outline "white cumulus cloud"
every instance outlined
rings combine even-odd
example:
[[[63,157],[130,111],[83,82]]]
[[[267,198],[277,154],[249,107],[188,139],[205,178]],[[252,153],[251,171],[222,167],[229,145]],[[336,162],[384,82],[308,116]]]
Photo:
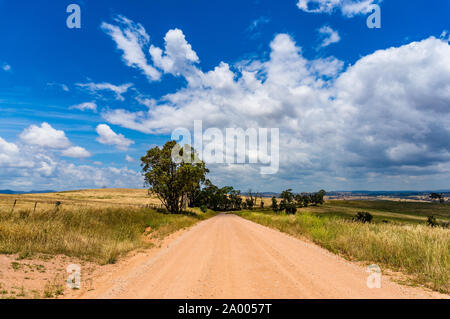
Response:
[[[97,110],[97,104],[94,102],[83,102],[85,103],[76,104],[78,105],[73,105],[68,108],[73,109],[77,109],[82,111],[89,110],[96,112]]]
[[[33,163],[27,158],[22,156],[19,148],[16,144],[8,142],[0,137],[0,167],[4,169],[13,167],[18,168],[28,167],[32,167]]]
[[[331,44],[339,42],[341,38],[340,37],[338,31],[334,30],[329,26],[326,25],[321,27],[318,31],[322,36],[322,40],[321,47],[325,47],[330,45]]]
[[[63,156],[75,158],[83,158],[90,157],[91,155],[87,150],[82,147],[77,146],[73,146],[61,152],[61,153]]]
[[[445,41],[450,42],[450,33],[446,30],[445,30],[441,33],[440,38],[441,39]]]
[[[44,150],[49,149],[61,151],[61,155],[68,157],[79,158],[84,158],[92,155],[85,149],[79,146],[73,146],[69,139],[66,136],[64,131],[55,129],[49,124],[44,121],[40,126],[32,125],[25,129],[19,136],[21,141],[25,144],[34,147],[35,151],[42,153],[42,157],[48,159],[48,153]],[[51,166],[50,163],[50,159],[45,161],[40,161],[43,163],[44,171],[48,172]],[[11,144],[10,149],[13,149],[17,147],[15,144]]]
[[[125,99],[122,94],[126,93],[131,86],[132,88],[133,84],[132,83],[128,83],[120,85],[116,85],[109,83],[96,83],[90,82],[88,83],[77,83],[76,85],[79,87],[84,88],[90,92],[94,94],[98,94],[99,91],[110,91],[114,93],[117,100],[124,101]]]
[[[168,31],[164,38],[165,44],[164,53],[162,49],[161,49],[152,45],[150,48],[150,55],[151,55],[155,66],[156,66],[164,71],[164,73],[169,73],[177,76],[182,74],[186,75],[192,72],[192,64],[200,62],[196,53],[192,49],[191,45],[186,41],[185,36],[181,30],[177,29],[173,29]]]
[[[92,164],[101,166],[77,165],[62,159],[58,156],[59,152],[50,152],[46,149],[28,145],[20,142],[15,143],[9,142],[0,137],[0,189],[28,190],[35,189],[49,189],[60,190],[107,187],[131,188],[139,188],[143,186],[143,179],[141,173],[124,167],[111,167],[98,162]],[[75,146],[61,151],[62,155],[66,157],[86,157],[87,151],[80,147]]]
[[[193,66],[200,61],[197,55],[185,38],[185,36],[181,30],[176,28],[168,31],[164,38],[164,49],[150,44],[150,38],[141,24],[136,23],[125,17],[119,15],[113,21],[117,24],[102,23],[101,27],[111,37],[118,47],[123,53],[122,57],[126,65],[141,70],[147,77],[151,81],[155,81],[161,78],[162,73],[178,76],[183,75],[189,82],[198,81],[199,71]],[[153,64],[150,64],[147,58],[146,51],[149,55]]]
[[[11,71],[11,66],[8,64],[4,63],[2,66],[2,69],[7,72],[10,71]]]
[[[57,149],[63,149],[69,147],[71,143],[66,136],[64,131],[55,129],[48,123],[44,122],[40,126],[32,125],[25,129],[20,135],[21,140],[27,144],[41,147]]]
[[[101,28],[111,37],[123,54],[122,58],[127,65],[141,70],[151,81],[160,79],[161,73],[152,66],[148,64],[144,49],[149,43],[150,39],[143,26],[135,23],[123,16],[119,16],[114,20],[119,25],[114,25],[103,22]]]
[[[136,161],[133,159],[135,158],[130,157],[132,156],[126,155],[125,158],[126,161],[131,163],[132,162]]]
[[[109,145],[113,145],[119,149],[122,150],[127,150],[130,145],[134,143],[135,142],[131,140],[126,138],[121,134],[118,134],[113,131],[108,125],[104,124],[101,124],[97,126],[96,131],[97,132],[99,136],[98,135],[97,141],[103,144]]]

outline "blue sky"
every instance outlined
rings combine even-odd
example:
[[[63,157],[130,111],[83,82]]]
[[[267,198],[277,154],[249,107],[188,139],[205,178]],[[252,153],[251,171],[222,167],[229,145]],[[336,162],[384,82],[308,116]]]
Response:
[[[272,176],[260,176],[256,167],[213,165],[211,179],[218,184],[269,191],[291,188],[297,191],[312,191],[320,188],[340,190],[363,189],[435,189],[450,188],[450,95],[449,2],[445,0],[425,1],[373,0],[211,1],[0,1],[0,27],[2,38],[0,54],[0,188],[23,189],[69,189],[89,187],[142,187],[138,158],[151,146],[161,145],[170,138],[170,131],[180,126],[192,127],[193,120],[203,120],[205,127],[280,127],[280,171]],[[380,30],[366,27],[367,4],[380,4],[382,24]],[[66,7],[73,2],[81,6],[81,29],[68,29]],[[254,74],[257,84],[243,81],[244,74]],[[121,48],[120,43],[126,33],[138,42],[127,41]],[[151,47],[160,49],[161,55],[151,54]],[[356,11],[349,10],[360,3]]]

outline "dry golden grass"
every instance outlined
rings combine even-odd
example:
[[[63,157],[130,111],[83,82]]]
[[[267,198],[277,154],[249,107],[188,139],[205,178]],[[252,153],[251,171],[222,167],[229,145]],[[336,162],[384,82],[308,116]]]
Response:
[[[12,195],[0,195],[0,253],[28,255],[36,253],[59,254],[95,261],[102,264],[115,262],[118,257],[129,251],[148,245],[148,236],[162,237],[177,230],[192,225],[198,221],[213,216],[211,212],[204,214],[195,209],[189,214],[174,215],[156,212],[153,208],[145,208],[149,204],[161,206],[157,198],[148,196],[147,190],[131,189],[99,189],[40,194]],[[56,200],[62,204],[58,208],[55,204]],[[15,200],[17,201],[13,211],[12,207]],[[36,211],[33,207],[38,202]]]
[[[210,217],[211,213],[196,213],[175,215],[171,214],[159,213],[152,209],[127,207],[123,208],[62,208],[57,211],[53,209],[33,212],[29,210],[19,210],[0,214],[0,253],[7,254],[13,254],[17,253],[23,256],[28,256],[37,253],[71,256],[97,262],[101,264],[114,263],[118,257],[134,249],[149,246],[149,236],[161,237],[178,230],[192,225],[200,220]]]
[[[14,201],[17,200],[15,209],[19,210],[24,209],[29,209],[33,210],[37,201],[36,211],[41,211],[50,210],[54,208],[57,201],[61,202],[62,207],[79,208],[83,207],[88,208],[123,207],[129,206],[140,207],[144,205],[152,205],[161,206],[160,201],[154,196],[149,196],[147,189],[90,189],[86,190],[82,190],[37,194],[0,194],[0,212],[5,211],[11,211]]]

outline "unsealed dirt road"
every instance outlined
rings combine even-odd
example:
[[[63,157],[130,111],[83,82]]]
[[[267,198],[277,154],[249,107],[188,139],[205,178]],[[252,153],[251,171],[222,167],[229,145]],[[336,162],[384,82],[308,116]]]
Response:
[[[107,275],[94,285],[94,290],[83,293],[77,297],[86,298],[434,298],[446,298],[447,296],[417,288],[402,286],[392,282],[386,277],[382,277],[382,287],[369,289],[366,284],[368,274],[366,268],[344,260],[313,244],[294,238],[275,230],[254,223],[234,215],[221,214],[194,226],[172,239],[161,248],[145,258],[141,257],[114,273]]]

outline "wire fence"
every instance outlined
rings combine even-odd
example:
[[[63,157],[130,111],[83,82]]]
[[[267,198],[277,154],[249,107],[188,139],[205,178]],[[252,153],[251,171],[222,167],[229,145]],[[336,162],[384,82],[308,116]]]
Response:
[[[56,209],[63,207],[86,207],[93,206],[116,207],[129,207],[140,208],[163,209],[166,207],[161,204],[150,203],[144,204],[114,202],[108,201],[92,200],[70,199],[65,199],[55,200],[51,199],[47,200],[46,199],[18,198],[6,197],[8,198],[1,198],[0,196],[1,202],[1,208],[8,210],[9,207],[10,212],[14,212],[14,210],[21,209],[30,209],[34,212],[43,206],[48,209],[52,207]]]

